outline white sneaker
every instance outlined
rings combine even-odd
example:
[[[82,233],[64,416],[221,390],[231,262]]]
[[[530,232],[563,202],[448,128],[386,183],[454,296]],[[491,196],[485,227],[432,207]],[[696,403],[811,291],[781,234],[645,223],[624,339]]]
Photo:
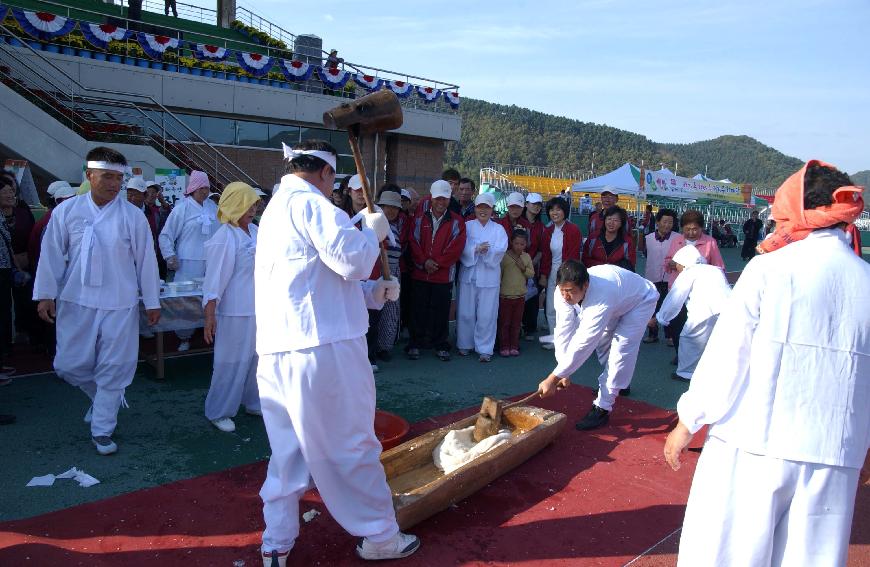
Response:
[[[181,341],[178,347],[178,352],[184,352],[189,350],[190,348],[190,342],[186,340],[182,341]]]
[[[93,405],[91,405],[88,409],[86,413],[83,418],[84,422],[90,424],[92,421]]]
[[[555,346],[554,343],[541,343],[541,347],[546,350],[555,350]]]
[[[391,539],[386,542],[377,544],[370,542],[368,538],[363,538],[356,548],[356,552],[359,557],[366,560],[379,560],[403,558],[409,556],[418,550],[421,544],[420,539],[416,536],[406,534],[399,532]]]
[[[269,552],[262,552],[263,566],[266,567],[286,567],[289,552],[281,553],[277,551],[273,551]]]
[[[233,420],[227,417],[216,419],[211,421],[212,424],[221,431],[226,432],[234,432],[236,428]]]
[[[96,448],[99,454],[104,456],[112,454],[116,452],[118,448],[116,443],[113,442],[109,436],[99,436],[97,437],[92,437],[92,441]]]
[[[378,373],[379,371],[379,367],[377,364],[371,363],[371,368],[373,373]]]
[[[542,348],[546,350],[554,350],[555,348],[553,335],[545,335],[538,338]]]

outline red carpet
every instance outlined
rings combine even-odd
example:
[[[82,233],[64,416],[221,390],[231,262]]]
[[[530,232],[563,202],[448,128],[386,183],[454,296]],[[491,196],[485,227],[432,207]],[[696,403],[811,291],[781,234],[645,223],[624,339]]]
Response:
[[[570,425],[590,407],[592,391],[575,386],[540,405],[568,414],[569,426],[553,445],[459,505],[437,515],[411,530],[422,538],[424,544],[408,565],[504,565],[524,562],[551,565],[623,565],[652,548],[679,528],[696,456],[691,452],[688,465],[676,474],[666,467],[661,456],[665,432],[674,417],[669,412],[621,398],[608,427],[592,433],[579,433]],[[262,523],[258,491],[265,474],[265,463],[258,463],[137,492],[28,519],[0,524],[0,565],[203,565],[259,565],[257,551]],[[354,540],[331,519],[315,492],[309,492],[301,504],[301,512],[316,508],[324,514],[303,525],[290,565],[362,565],[353,555]],[[471,410],[414,425],[412,435],[455,420]],[[672,564],[672,556],[664,555],[658,565]],[[653,553],[673,552],[665,546]]]

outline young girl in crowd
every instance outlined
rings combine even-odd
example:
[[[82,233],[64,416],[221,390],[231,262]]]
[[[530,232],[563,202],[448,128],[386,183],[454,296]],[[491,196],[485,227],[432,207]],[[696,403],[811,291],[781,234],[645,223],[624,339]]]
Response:
[[[501,281],[498,320],[498,330],[500,349],[500,356],[519,356],[519,337],[524,308],[527,289],[527,281],[534,276],[534,269],[531,257],[525,252],[528,240],[528,234],[522,227],[513,230],[510,246],[501,262]]]

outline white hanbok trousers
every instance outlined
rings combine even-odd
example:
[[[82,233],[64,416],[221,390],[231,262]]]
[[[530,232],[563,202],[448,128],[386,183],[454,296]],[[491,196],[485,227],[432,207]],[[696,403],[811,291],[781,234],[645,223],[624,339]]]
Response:
[[[785,566],[839,567],[845,565],[859,474],[859,469],[783,460],[744,452],[714,437],[709,437],[697,466],[688,500],[679,549],[678,565],[683,567],[730,566],[750,567]]]
[[[92,436],[112,436],[117,423],[117,415],[127,386],[132,382],[137,365],[138,345],[138,306],[119,310],[104,310],[85,307],[67,301],[57,301],[56,322],[57,348],[53,366],[58,376],[70,384],[79,388],[90,398],[93,408],[90,427]]]
[[[688,320],[680,334],[678,358],[678,367],[675,374],[687,379],[691,379],[718,318],[718,314],[698,322]]]
[[[480,354],[492,355],[497,331],[497,321],[499,302],[499,287],[478,287],[470,283],[460,283],[458,293],[456,334],[457,332],[457,348],[464,350],[474,350]]]
[[[205,260],[192,260],[178,259],[179,264],[179,268],[174,274],[173,281],[189,281],[195,278],[202,278],[205,276],[206,264]],[[189,329],[180,329],[175,332],[176,336],[182,340],[189,340],[194,333],[195,328]]]
[[[291,549],[299,532],[299,500],[309,486],[309,476],[313,479],[326,506],[336,521],[351,535],[370,538],[374,542],[385,542],[398,533],[390,490],[379,458],[382,448],[374,433],[375,387],[364,336],[306,349],[259,356],[257,375],[263,417],[272,450],[265,481],[260,492],[266,526],[263,536],[262,550],[283,552]]]
[[[205,417],[210,420],[236,416],[240,404],[249,410],[260,411],[260,402],[256,379],[257,357],[255,348],[256,330],[256,320],[254,316],[227,316],[217,315],[214,348],[213,373],[209,390],[205,402]]]
[[[649,320],[655,309],[657,297],[653,297],[649,300],[641,303],[620,317],[612,320],[608,325],[596,349],[597,358],[603,369],[598,379],[599,387],[598,394],[594,404],[604,410],[611,411],[620,390],[629,387],[636,365],[639,348]]]

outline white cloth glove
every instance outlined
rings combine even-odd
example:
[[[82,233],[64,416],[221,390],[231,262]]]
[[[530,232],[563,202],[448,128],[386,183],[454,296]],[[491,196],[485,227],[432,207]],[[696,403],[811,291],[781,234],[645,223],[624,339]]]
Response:
[[[379,212],[370,213],[366,212],[363,216],[362,221],[363,225],[375,232],[378,242],[383,241],[387,237],[390,232],[389,223],[383,213]]]
[[[179,267],[179,262],[176,256],[172,256],[166,259],[166,264],[168,269],[172,271],[177,271]]]
[[[400,286],[399,281],[395,279],[387,280],[380,278],[375,283],[372,295],[375,300],[382,303],[388,300],[391,301],[398,301],[400,293]]]

